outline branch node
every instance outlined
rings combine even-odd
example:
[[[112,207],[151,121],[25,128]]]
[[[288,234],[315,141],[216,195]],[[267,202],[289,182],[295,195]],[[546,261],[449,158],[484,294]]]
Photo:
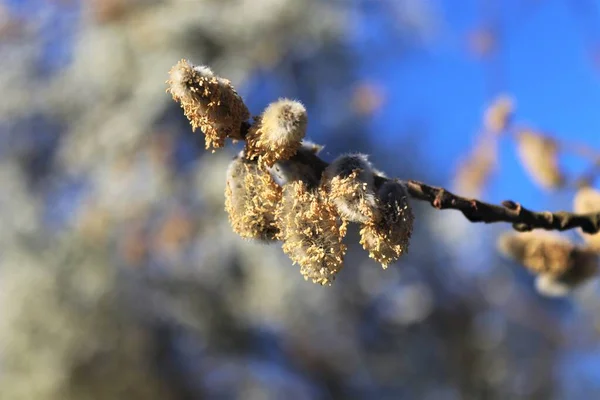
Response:
[[[514,223],[513,226],[514,230],[518,231],[519,232],[528,232],[533,230],[534,228],[530,225],[525,223],[519,222],[518,223]]]
[[[517,203],[511,200],[506,200],[501,203],[501,204],[508,209],[514,211],[518,211],[520,212],[521,207],[519,203]]]
[[[445,194],[446,191],[444,189],[440,189],[435,196],[435,197],[432,202],[432,206],[437,209],[442,209],[443,207],[443,198]]]

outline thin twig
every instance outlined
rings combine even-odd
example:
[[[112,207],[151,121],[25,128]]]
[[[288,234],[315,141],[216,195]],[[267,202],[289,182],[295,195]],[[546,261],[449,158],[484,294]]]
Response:
[[[535,229],[555,230],[562,231],[580,227],[585,233],[597,233],[600,229],[600,213],[578,214],[562,211],[553,213],[548,211],[536,212],[530,210],[511,200],[504,201],[501,205],[490,204],[474,199],[465,198],[454,194],[443,188],[435,187],[416,181],[408,181],[407,186],[409,194],[416,199],[429,202],[436,209],[452,209],[461,211],[466,218],[472,222],[494,223],[499,222],[507,222],[512,224],[514,229],[521,232],[529,231]]]

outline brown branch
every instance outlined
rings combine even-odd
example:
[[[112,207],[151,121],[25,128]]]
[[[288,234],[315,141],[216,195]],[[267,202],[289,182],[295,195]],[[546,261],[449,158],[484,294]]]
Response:
[[[580,227],[586,233],[592,234],[600,231],[600,213],[577,214],[564,211],[554,212],[544,211],[538,212],[532,211],[511,200],[504,201],[501,205],[490,204],[476,199],[471,199],[459,196],[443,188],[431,186],[414,180],[410,180],[405,183],[409,195],[414,199],[429,202],[435,209],[451,209],[459,211],[471,222],[493,223],[502,222],[511,223],[514,229],[520,232],[530,231],[534,229],[539,229],[563,231]],[[311,152],[301,149],[290,161],[308,165],[320,176],[323,171],[329,164]],[[375,182],[377,187],[389,179],[377,175]],[[241,136],[244,138],[251,124],[245,123],[241,130]]]
[[[469,199],[455,195],[443,188],[433,187],[423,183],[411,180],[407,182],[408,191],[412,198],[429,202],[434,207],[438,209],[452,209],[461,211],[466,218],[472,222],[494,223],[499,222],[507,222],[512,224],[514,229],[521,232],[529,231],[535,229],[555,230],[562,231],[580,227],[585,233],[597,233],[600,229],[600,213],[578,214],[562,211],[553,213],[548,211],[536,212],[530,210],[511,200],[504,201],[501,205],[490,204],[474,199]]]

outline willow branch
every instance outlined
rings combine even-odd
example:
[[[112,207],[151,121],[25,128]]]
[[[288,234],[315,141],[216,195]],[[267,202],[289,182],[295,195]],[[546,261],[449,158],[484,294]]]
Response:
[[[539,229],[563,231],[580,227],[586,233],[592,234],[600,231],[600,213],[578,214],[564,211],[554,212],[546,211],[536,212],[528,209],[516,202],[509,200],[505,201],[500,205],[491,204],[475,199],[471,199],[459,196],[443,188],[433,186],[414,180],[410,180],[405,182],[408,193],[413,199],[427,202],[433,207],[440,210],[450,209],[460,211],[472,223],[493,223],[504,222],[512,224],[513,228],[520,232],[524,232]],[[319,176],[329,164],[313,153],[301,149],[290,161],[310,166]],[[241,130],[241,137],[244,138],[251,124],[245,123]],[[375,181],[376,187],[390,179],[378,176]]]
[[[407,186],[409,194],[416,199],[429,202],[436,209],[452,209],[460,211],[471,222],[478,222],[489,223],[504,222],[511,223],[514,229],[521,232],[539,229],[564,231],[575,228],[580,228],[587,233],[597,233],[600,229],[600,213],[578,214],[562,211],[552,213],[548,211],[536,212],[530,210],[511,200],[504,201],[501,205],[490,204],[474,199],[465,198],[454,194],[443,188],[435,187],[416,181],[408,181]]]

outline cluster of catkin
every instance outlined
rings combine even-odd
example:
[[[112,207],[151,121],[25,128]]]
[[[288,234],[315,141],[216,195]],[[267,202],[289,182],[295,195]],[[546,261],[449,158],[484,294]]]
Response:
[[[306,108],[297,101],[281,99],[269,105],[244,134],[241,128],[250,116],[248,109],[229,81],[217,76],[207,67],[193,65],[183,59],[171,69],[168,90],[174,99],[180,103],[193,128],[201,128],[206,137],[206,149],[223,147],[226,138],[245,141],[245,149],[230,162],[226,179],[225,206],[233,230],[242,237],[267,242],[282,241],[283,250],[293,262],[299,264],[304,278],[323,285],[331,284],[342,267],[346,246],[343,241],[349,223],[360,224],[360,242],[369,255],[385,268],[407,252],[413,224],[413,215],[407,200],[405,185],[396,180],[375,179],[382,174],[374,169],[366,156],[359,154],[342,155],[322,171],[300,161],[302,153],[318,153],[321,147],[304,140],[307,123]]]

